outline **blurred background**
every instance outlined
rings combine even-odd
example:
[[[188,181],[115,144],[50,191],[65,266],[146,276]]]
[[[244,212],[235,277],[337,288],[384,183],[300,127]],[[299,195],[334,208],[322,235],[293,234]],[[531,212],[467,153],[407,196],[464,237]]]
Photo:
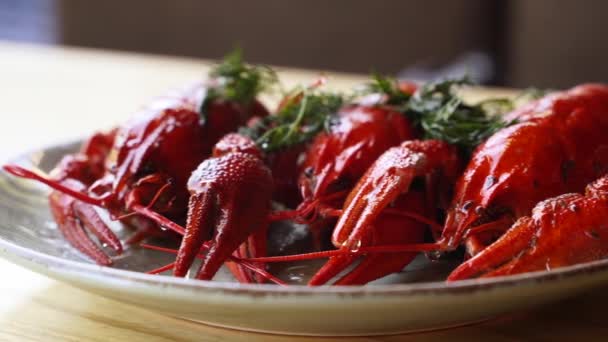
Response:
[[[464,0],[380,0],[376,1],[326,0],[293,1],[281,0],[240,1],[236,0],[213,1],[197,0],[115,0],[95,1],[73,0],[0,0],[0,39],[207,58],[218,58],[237,45],[245,50],[247,59],[253,62],[325,70],[365,73],[372,71],[395,74],[405,77],[423,79],[467,72],[482,84],[516,87],[531,86],[561,88],[585,81],[608,81],[608,45],[605,38],[608,33],[608,2],[600,0],[514,0],[510,1]]]

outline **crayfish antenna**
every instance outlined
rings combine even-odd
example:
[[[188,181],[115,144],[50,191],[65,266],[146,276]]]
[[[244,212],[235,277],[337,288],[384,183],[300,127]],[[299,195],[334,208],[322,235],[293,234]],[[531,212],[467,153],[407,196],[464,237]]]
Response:
[[[234,257],[229,257],[229,264],[238,264],[256,274],[262,278],[278,285],[286,286],[287,284],[270,273],[263,268],[257,267],[254,262],[252,262]],[[139,245],[143,248],[169,253],[176,254],[179,251],[169,248],[145,244]],[[151,270],[145,273],[152,274],[158,274],[173,269],[176,263],[174,262],[155,269]],[[205,257],[200,254],[196,257],[201,259]],[[207,249],[207,245],[203,245],[203,250]],[[238,276],[236,280],[239,280]]]
[[[357,260],[357,256],[346,254],[340,255],[330,257],[328,261],[321,267],[309,281],[308,284],[310,286],[316,286],[323,285],[330,281],[333,278],[350,266],[351,264]]]
[[[44,176],[37,173],[17,165],[9,164],[2,167],[7,172],[18,177],[35,180],[48,186],[57,191],[71,196],[83,202],[97,206],[102,206],[103,202],[103,199],[94,198],[81,191],[77,190],[65,185],[62,181],[55,180],[47,176]]]

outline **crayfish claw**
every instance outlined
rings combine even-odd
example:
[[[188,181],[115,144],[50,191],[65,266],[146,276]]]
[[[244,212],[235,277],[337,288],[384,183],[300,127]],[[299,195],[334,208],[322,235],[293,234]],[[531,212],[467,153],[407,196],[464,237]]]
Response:
[[[255,256],[259,253],[265,253],[265,235],[273,190],[272,173],[260,158],[261,154],[248,138],[232,134],[226,136],[220,141],[213,157],[206,160],[193,172],[188,182],[188,188],[191,193],[186,231],[179,250],[174,274],[182,276],[186,274],[197,255],[202,252],[207,252],[196,275],[198,279],[211,280],[223,263],[233,256]],[[234,272],[237,278],[248,278],[244,269]],[[231,271],[243,265],[230,266]]]
[[[533,238],[535,232],[530,217],[523,217],[516,222],[500,239],[484,249],[472,258],[468,260],[452,271],[446,280],[452,281],[470,278],[484,274],[509,263],[513,261],[513,256],[521,254],[530,244]]]
[[[89,204],[76,200],[73,204],[73,210],[84,226],[98,238],[100,242],[106,244],[116,252],[120,254],[124,251],[121,242],[115,234],[102,219],[92,206]]]
[[[351,252],[361,247],[388,244],[416,244],[422,242],[426,220],[415,219],[411,217],[425,217],[425,194],[417,192],[410,192],[410,186],[415,177],[425,176],[433,172],[440,171],[449,182],[453,181],[458,173],[459,159],[454,147],[444,142],[435,140],[407,141],[396,147],[390,148],[373,163],[356,185],[345,201],[344,208],[332,236],[332,243],[344,254],[331,257],[328,261],[310,281],[308,285],[322,285],[344,270],[357,259]],[[336,284],[363,284],[403,268],[415,257],[416,253],[399,253],[394,255],[367,255],[356,268],[339,280]]]
[[[426,224],[412,218],[404,217],[395,213],[402,210],[424,212],[424,193],[417,191],[402,195],[397,199],[392,207],[394,211],[384,212],[378,216],[373,225],[369,230],[368,236],[361,241],[360,246],[366,246],[397,244],[405,244],[422,243]],[[417,252],[401,252],[399,253],[375,253],[364,255],[356,266],[337,280],[333,285],[362,285],[392,273],[399,272],[416,257]],[[324,284],[345,270],[359,259],[359,256],[350,254],[345,250],[345,254],[331,257],[328,261],[314,276],[308,285],[320,285]]]
[[[100,243],[106,244],[118,254],[122,253],[123,249],[120,240],[101,218],[92,206],[77,199],[71,196],[58,191],[53,191],[49,196],[49,201],[52,214],[56,221],[59,229],[69,243],[100,265],[112,265],[112,259],[93,241],[85,229],[97,237]],[[65,183],[71,183],[70,186],[75,187],[79,185],[78,181],[66,180]],[[79,187],[84,187],[81,183]]]
[[[187,228],[177,255],[174,270],[174,275],[180,277],[184,277],[200,252],[205,241],[210,239],[210,235],[214,222],[213,218],[215,197],[210,189],[199,194],[193,194],[190,199],[189,206],[189,214],[187,224]]]
[[[237,182],[233,185],[243,188],[229,190],[222,196],[218,196],[219,203],[215,211],[213,224],[214,232],[213,238],[209,243],[209,249],[196,275],[198,279],[210,280],[226,260],[243,244],[253,248],[242,249],[248,254],[255,252],[253,246],[247,243],[251,234],[257,231],[264,231],[268,223],[266,217],[270,208],[271,186],[266,190],[259,188],[263,184],[248,184]],[[251,193],[262,194],[262,198],[253,198],[247,195]],[[263,191],[270,190],[265,197]],[[270,173],[267,179],[271,185]],[[191,226],[186,226],[188,231]],[[258,189],[252,188],[253,185]]]
[[[425,141],[406,141],[399,146],[391,148],[378,158],[363,176],[349,195],[345,203],[343,212],[333,233],[332,241],[337,247],[344,246],[348,247],[360,240],[370,228],[381,213],[402,194],[408,191],[412,182],[415,177],[424,176],[436,170],[441,170],[443,175],[448,179],[455,179],[459,166],[459,160],[455,148],[444,142],[435,140]]]
[[[600,259],[608,256],[608,221],[606,211],[608,204],[608,176],[604,176],[588,186],[585,194],[570,193],[548,199],[537,204],[532,211],[531,215],[520,218],[502,237],[472,258],[463,263],[450,274],[448,281],[458,280],[476,277],[491,277],[551,269]]]

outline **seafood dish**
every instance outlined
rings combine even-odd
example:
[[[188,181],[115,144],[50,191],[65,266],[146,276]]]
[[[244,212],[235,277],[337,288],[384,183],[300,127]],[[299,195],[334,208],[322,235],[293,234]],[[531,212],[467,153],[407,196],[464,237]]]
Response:
[[[362,285],[401,271],[420,255],[433,260],[451,259],[458,262],[445,281],[504,276],[551,269],[607,258],[608,252],[608,84],[583,84],[564,91],[528,91],[514,98],[490,98],[474,104],[464,100],[459,89],[471,84],[467,78],[440,80],[422,84],[374,74],[367,83],[347,93],[326,90],[326,78],[282,92],[276,107],[263,103],[261,94],[278,91],[279,78],[270,67],[246,64],[237,50],[211,69],[207,79],[151,100],[120,126],[92,134],[75,153],[65,155],[49,174],[12,164],[2,166],[7,173],[46,184],[51,190],[48,199],[51,214],[65,240],[87,258],[100,265],[111,266],[113,257],[122,253],[125,245],[176,254],[172,263],[148,272],[210,281],[224,265],[238,282],[289,285],[272,271],[271,264],[323,260],[307,285]],[[277,253],[271,248],[280,222],[282,227],[303,226],[310,238],[310,244],[296,253]],[[108,221],[115,221],[132,231],[128,239],[120,241]]]

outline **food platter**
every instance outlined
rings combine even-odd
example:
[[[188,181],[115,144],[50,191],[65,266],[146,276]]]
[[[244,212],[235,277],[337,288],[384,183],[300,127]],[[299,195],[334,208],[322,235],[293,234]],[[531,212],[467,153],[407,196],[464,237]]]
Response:
[[[117,260],[112,268],[93,264],[66,243],[52,222],[46,199],[49,190],[42,185],[15,178],[2,173],[0,179],[0,254],[7,259],[32,270],[94,293],[155,311],[163,314],[214,325],[253,331],[303,335],[374,335],[435,329],[478,322],[571,296],[608,281],[608,260],[599,261],[545,271],[488,279],[469,280],[450,283],[435,281],[410,284],[370,284],[365,286],[333,287],[280,286],[252,284],[239,284],[220,277],[212,282],[151,275],[139,273],[167,262],[170,256],[135,248],[127,251]],[[27,167],[35,167],[48,171],[65,154],[77,149],[76,142],[47,148],[27,154],[12,161]]]

